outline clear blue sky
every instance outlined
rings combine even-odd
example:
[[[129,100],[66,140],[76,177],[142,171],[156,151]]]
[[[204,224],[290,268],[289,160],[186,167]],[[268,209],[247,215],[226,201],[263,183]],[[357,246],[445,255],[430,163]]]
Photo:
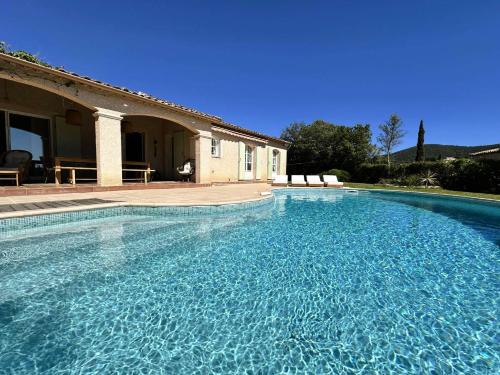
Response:
[[[278,135],[290,122],[322,119],[339,124],[370,123],[375,134],[379,123],[395,111],[403,118],[408,134],[400,148],[415,145],[419,119],[425,122],[427,143],[474,145],[500,142],[500,0],[402,1],[307,1],[269,0],[97,1],[40,1],[12,0],[2,2],[2,23],[0,37],[14,49],[24,49],[35,53],[50,63],[104,81],[142,91],[222,117],[228,121],[272,135]]]

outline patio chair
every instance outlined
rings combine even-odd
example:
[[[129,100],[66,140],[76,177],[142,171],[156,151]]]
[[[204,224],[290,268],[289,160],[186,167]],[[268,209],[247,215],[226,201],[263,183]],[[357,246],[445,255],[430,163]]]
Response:
[[[305,180],[303,175],[292,175],[292,180],[291,185],[294,186],[299,187],[299,186],[303,187],[307,186],[307,184]]]
[[[2,177],[1,180],[16,180],[16,187],[23,182],[31,165],[32,155],[30,152],[23,150],[10,150],[3,153],[0,157],[0,175],[12,175],[12,177]]]
[[[325,184],[325,186],[330,187],[334,187],[339,188],[343,187],[343,182],[339,182],[336,175],[323,175],[323,180]]]
[[[307,175],[306,177],[308,186],[315,187],[323,187],[324,185],[324,183],[323,183],[318,175]]]
[[[276,175],[272,182],[272,185],[275,186],[287,186],[288,184],[288,176],[286,175]]]
[[[55,178],[55,172],[54,161],[52,158],[48,157],[40,157],[40,160],[42,164],[43,168],[43,173],[42,178],[44,181],[44,183],[47,183],[49,179]]]
[[[182,180],[185,181],[183,180],[189,181],[190,177],[193,175],[195,170],[194,165],[194,161],[192,160],[188,160],[184,162],[182,166],[181,166],[176,169],[178,174],[180,175]]]

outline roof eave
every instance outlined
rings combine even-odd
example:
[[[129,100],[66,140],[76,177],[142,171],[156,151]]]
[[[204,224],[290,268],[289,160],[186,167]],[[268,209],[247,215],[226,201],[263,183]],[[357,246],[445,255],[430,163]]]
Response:
[[[243,128],[240,127],[223,121],[220,122],[212,122],[212,125],[214,125],[235,131],[236,132],[240,132],[251,136],[254,137],[278,143],[285,145],[287,148],[290,144],[291,143],[282,139],[270,136],[257,132]]]
[[[35,63],[16,57],[4,53],[0,53],[0,58],[12,63],[20,64],[29,68],[56,75],[62,78],[78,82],[82,84],[97,88],[97,89],[106,90],[113,93],[148,103],[153,103],[180,113],[208,121],[215,125],[238,131],[252,136],[268,140],[282,144],[286,146],[290,145],[290,142],[263,134],[225,122],[221,117],[207,114],[187,108],[183,108],[169,103],[162,99],[149,96],[144,96],[134,91],[109,84],[96,80],[71,72],[53,67],[49,67]]]
[[[142,96],[132,90],[121,88],[95,80],[81,76],[75,73],[64,71],[54,67],[48,67],[21,59],[4,53],[0,53],[0,57],[8,61],[22,65],[48,73],[57,75],[62,78],[68,79],[100,89],[102,89],[124,96],[150,103],[154,103],[175,111],[181,113],[211,121],[222,121],[220,117],[213,115],[199,113],[178,107],[167,103],[158,98]]]

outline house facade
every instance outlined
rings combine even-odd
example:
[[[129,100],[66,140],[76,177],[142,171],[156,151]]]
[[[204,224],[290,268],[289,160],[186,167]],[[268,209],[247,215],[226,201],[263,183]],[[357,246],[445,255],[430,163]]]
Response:
[[[127,164],[146,162],[154,171],[154,181],[171,181],[180,179],[177,169],[187,160],[194,162],[195,170],[192,180],[198,183],[252,181],[268,181],[278,174],[286,174],[287,145],[285,141],[228,123],[219,117],[208,114],[145,94],[114,86],[58,68],[46,67],[0,53],[0,153],[7,150],[22,149],[32,152],[34,165],[30,173],[35,180],[41,173],[42,166],[57,158],[84,160],[95,165],[96,172],[94,177],[100,186],[121,186],[128,175],[123,170]]]

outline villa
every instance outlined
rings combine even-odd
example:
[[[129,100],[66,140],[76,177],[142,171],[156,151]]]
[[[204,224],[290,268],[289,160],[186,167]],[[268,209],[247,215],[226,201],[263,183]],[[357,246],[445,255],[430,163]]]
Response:
[[[70,180],[73,184],[89,180],[102,187],[121,186],[127,181],[172,181],[182,179],[179,173],[188,161],[193,174],[186,177],[199,184],[219,182],[231,183],[241,181],[266,182],[279,174],[286,174],[287,145],[285,141],[228,123],[219,117],[205,113],[145,94],[114,86],[58,68],[43,66],[0,53],[0,154],[8,150],[27,150],[33,155],[28,175],[30,181],[63,183]]]
[[[500,375],[500,142],[498,128],[498,52],[500,15],[498,2],[358,2],[350,1],[296,2],[260,1],[181,2],[71,2],[14,1],[2,3],[4,35],[0,38],[0,375],[82,375],[121,374],[195,375],[272,374],[363,375],[434,374]],[[195,91],[198,98],[185,101],[196,110],[142,91],[181,102]]]

